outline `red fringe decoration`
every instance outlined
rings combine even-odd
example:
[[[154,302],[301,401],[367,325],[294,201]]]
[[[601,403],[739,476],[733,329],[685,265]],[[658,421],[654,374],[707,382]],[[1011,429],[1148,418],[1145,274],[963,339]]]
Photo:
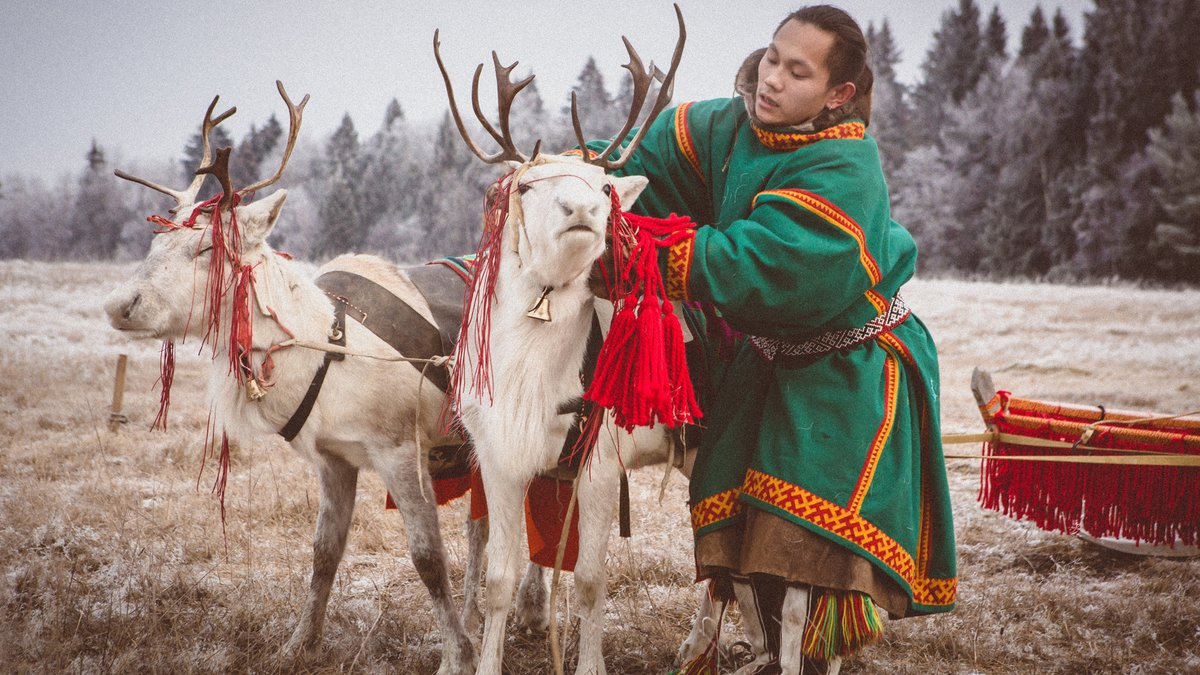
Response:
[[[444,427],[448,428],[454,424],[454,411],[460,408],[463,393],[492,396],[490,369],[491,304],[495,296],[495,284],[498,276],[504,227],[507,219],[512,184],[515,171],[511,171],[496,181],[496,191],[485,194],[483,229],[477,250],[475,272],[464,292],[463,317],[458,341],[455,347],[451,386],[442,417]],[[469,347],[469,338],[472,334],[481,353],[472,356]],[[471,373],[469,392],[464,392],[468,369]]]
[[[251,299],[254,283],[254,275],[252,265],[242,265],[233,282],[233,298],[231,310],[229,344],[230,368],[240,385],[248,377],[253,377],[253,367],[250,357],[253,347],[252,342]]]
[[[614,423],[628,431],[637,426],[652,426],[659,422],[671,428],[701,417],[686,364],[681,327],[666,294],[658,262],[658,251],[694,235],[694,224],[687,217],[651,218],[621,211],[617,192],[613,190],[610,223],[616,279],[608,280],[610,297],[616,297],[614,319],[599,355],[594,378],[584,398],[612,411]],[[633,242],[627,258],[622,242]]]
[[[1071,534],[1084,530],[1096,537],[1116,537],[1154,544],[1196,546],[1200,541],[1200,468],[1133,465],[1108,465],[1042,461],[983,461],[981,468],[980,505],[1021,520],[1033,521],[1039,528]],[[1069,448],[1046,448],[1007,443],[986,443],[983,454],[994,458],[1042,455],[1087,455],[1109,456],[1143,452],[1200,455],[1200,425],[1189,419],[1148,422],[1138,428],[1099,426],[1085,445]],[[1076,443],[1089,424],[1101,419],[1101,409],[1049,404],[1012,397],[1011,392],[998,392],[999,409],[990,420],[1001,433]],[[1136,415],[1108,414],[1107,418],[1137,419]]]
[[[167,426],[167,417],[170,404],[170,395],[175,365],[175,357],[174,340],[165,340],[162,345],[160,353],[160,404],[158,412],[151,426],[151,430],[159,428],[166,432]]]

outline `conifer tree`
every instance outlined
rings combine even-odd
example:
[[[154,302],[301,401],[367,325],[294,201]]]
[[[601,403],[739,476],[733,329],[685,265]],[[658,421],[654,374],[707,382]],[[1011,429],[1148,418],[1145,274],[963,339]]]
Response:
[[[885,18],[878,30],[869,22],[865,36],[869,46],[870,66],[874,75],[871,122],[869,131],[878,143],[885,175],[892,177],[903,162],[904,155],[913,147],[911,135],[912,112],[907,99],[907,90],[897,79],[896,66],[900,61],[900,54],[888,22]]]
[[[979,8],[973,0],[960,0],[957,9],[945,12],[933,37],[933,43],[922,66],[923,79],[914,92],[914,107],[923,122],[916,130],[919,143],[937,143],[949,107],[959,103],[973,89],[984,72],[986,61],[982,47],[983,37]]]
[[[1193,94],[1190,107],[1183,96],[1177,94],[1172,101],[1172,109],[1161,127],[1150,130],[1147,152],[1160,178],[1159,184],[1154,188],[1154,195],[1161,207],[1165,217],[1155,226],[1149,247],[1156,265],[1168,280],[1200,282],[1200,91]]]
[[[326,168],[328,179],[328,191],[321,203],[320,210],[320,235],[315,247],[315,254],[324,258],[340,253],[358,251],[367,237],[367,232],[363,224],[360,193],[363,165],[358,137],[352,120],[347,112],[338,128],[326,144]]]
[[[984,32],[984,58],[1003,62],[1007,60],[1007,28],[1004,20],[999,11],[998,6],[994,5],[992,11],[987,20]]]
[[[1018,58],[1028,58],[1040,52],[1042,48],[1050,39],[1050,30],[1046,23],[1041,6],[1037,4],[1030,15],[1029,22],[1022,31],[1020,44],[1018,52]],[[1061,16],[1061,12],[1055,16]]]
[[[115,177],[109,168],[102,150],[94,140],[87,156],[88,165],[81,176],[77,195],[69,226],[72,236],[70,254],[76,258],[106,260],[112,259],[119,245],[122,227],[130,215],[122,202]]]

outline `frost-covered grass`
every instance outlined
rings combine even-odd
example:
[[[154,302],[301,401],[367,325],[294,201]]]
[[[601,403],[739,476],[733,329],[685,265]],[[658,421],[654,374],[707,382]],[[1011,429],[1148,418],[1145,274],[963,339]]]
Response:
[[[236,450],[228,491],[226,536],[210,489],[213,464],[200,472],[205,423],[204,362],[193,345],[180,347],[169,430],[149,432],[157,406],[158,344],[132,341],[109,328],[100,306],[105,293],[129,272],[131,266],[5,262],[0,265],[0,602],[0,664],[5,672],[434,672],[440,643],[426,594],[405,554],[403,527],[397,514],[383,511],[384,491],[377,477],[364,475],[349,549],[336,582],[321,653],[297,663],[276,659],[305,595],[318,487],[308,467],[281,442]],[[885,641],[846,666],[847,673],[1198,672],[1200,662],[1200,560],[1137,559],[1015,522],[976,506],[977,462],[952,459],[949,470],[955,509],[960,569],[960,605],[951,615],[887,623]],[[1155,291],[1126,288],[917,280],[907,286],[904,295],[935,334],[942,358],[943,432],[978,431],[981,425],[967,382],[975,365],[991,370],[997,385],[1028,396],[1182,413],[1200,408],[1200,291]],[[688,627],[695,602],[684,482],[672,475],[663,503],[657,502],[662,472],[653,468],[633,475],[634,538],[611,546],[607,646],[609,673],[664,673]],[[545,637],[511,633],[506,662],[513,674],[550,673]],[[130,355],[124,410],[132,420],[116,435],[106,430],[116,356]],[[462,531],[466,504],[453,504],[441,511],[454,576],[461,580],[466,552]],[[953,446],[947,452],[973,453],[972,446]]]

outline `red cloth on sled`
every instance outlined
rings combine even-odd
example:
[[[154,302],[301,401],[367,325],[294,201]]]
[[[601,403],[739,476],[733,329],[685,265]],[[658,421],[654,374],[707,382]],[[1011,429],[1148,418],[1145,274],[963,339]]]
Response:
[[[1184,467],[1007,460],[982,461],[980,505],[1032,523],[1043,529],[1073,534],[1083,529],[1093,536],[1125,538],[1155,544],[1193,546],[1200,542],[1200,468]],[[986,443],[983,454],[997,458],[1048,455],[1086,455],[1103,456],[1144,453],[1200,455],[1200,421],[1193,417],[1139,422],[1137,426],[1098,426],[1088,440],[1074,448],[1033,447],[1015,442]],[[1023,399],[1003,390],[983,408],[984,416],[1003,434],[1077,443],[1090,424],[1099,421],[1137,421],[1152,415]]]

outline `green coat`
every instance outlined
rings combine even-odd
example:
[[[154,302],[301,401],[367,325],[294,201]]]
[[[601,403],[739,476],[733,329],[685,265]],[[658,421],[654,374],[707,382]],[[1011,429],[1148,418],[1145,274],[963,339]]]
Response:
[[[952,517],[939,429],[939,385],[936,349],[928,331],[915,315],[866,342],[817,357],[769,360],[748,336],[775,338],[794,343],[839,330],[858,328],[882,314],[914,269],[916,250],[910,234],[890,217],[888,196],[876,145],[856,119],[813,134],[762,129],[752,123],[740,98],[686,103],[659,116],[622,173],[646,175],[651,182],[634,209],[650,216],[687,215],[698,224],[694,238],[675,246],[661,261],[670,296],[690,301],[687,318],[704,351],[690,366],[704,412],[702,441],[690,487],[695,536],[739,524],[746,508],[762,509],[800,525],[868,559],[909,593],[911,614],[949,611],[954,605],[957,585]]]

